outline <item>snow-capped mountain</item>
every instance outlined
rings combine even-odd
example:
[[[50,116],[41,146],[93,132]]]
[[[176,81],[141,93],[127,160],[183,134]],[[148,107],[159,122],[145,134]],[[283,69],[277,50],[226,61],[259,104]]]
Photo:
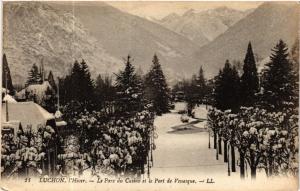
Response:
[[[116,72],[123,67],[123,62],[122,58],[130,53],[134,59],[134,64],[137,68],[141,65],[145,72],[151,64],[154,53],[157,54],[163,67],[170,79],[177,78],[178,75],[183,75],[193,64],[197,63],[197,59],[192,55],[200,48],[188,39],[155,23],[151,22],[146,19],[135,16],[125,13],[102,2],[89,2],[87,3],[79,2],[8,2],[4,4],[4,44],[3,51],[6,53],[14,82],[24,80],[27,76],[27,72],[32,64],[41,62],[42,57],[46,69],[52,69],[55,75],[63,75],[75,59],[85,59],[93,74],[107,72],[111,74]]]
[[[34,62],[39,66],[42,61],[46,70],[53,70],[56,77],[64,75],[74,61],[84,59],[89,63],[92,71],[99,71],[103,72],[108,71],[116,72],[116,68],[120,67],[120,60],[110,55],[94,37],[92,37],[80,21],[69,12],[65,12],[54,9],[45,3],[33,2],[10,2],[4,4],[4,22],[3,51],[7,57],[13,78],[14,83],[23,83],[27,76],[27,73]]]
[[[215,9],[198,12],[193,9],[188,10],[181,16],[175,13],[170,14],[160,20],[156,20],[156,22],[167,28],[176,32],[186,37],[195,42],[200,46],[202,46],[208,43],[213,40],[218,36],[226,31],[229,27],[233,25],[238,21],[246,16],[250,11],[241,11],[233,9],[223,6],[224,7],[219,7]]]
[[[231,27],[226,32],[222,34],[210,43],[200,48],[199,52],[196,54],[201,58],[200,63],[204,66],[204,70],[208,71],[207,75],[212,76],[216,74],[220,68],[224,66],[225,60],[228,59],[232,62],[234,60],[238,60],[242,62],[245,56],[247,48],[247,44],[251,41],[254,53],[258,57],[263,59],[269,57],[272,49],[280,39],[284,40],[290,48],[295,42],[298,35],[299,27],[299,6],[294,2],[287,3],[269,2],[261,5],[251,13]]]
[[[255,53],[262,58],[268,57],[271,49],[280,38],[286,41],[289,45],[293,44],[296,38],[298,29],[298,8],[296,3],[265,3],[238,21],[228,16],[217,21],[208,19],[218,17],[209,16],[201,22],[201,27],[208,29],[199,31],[192,23],[190,31],[195,30],[193,34],[198,34],[192,37],[198,39],[192,41],[186,37],[156,23],[121,11],[102,2],[4,2],[4,34],[3,51],[7,57],[14,83],[23,83],[27,76],[28,71],[34,62],[38,64],[43,61],[46,70],[52,70],[55,76],[60,76],[66,74],[74,60],[85,59],[90,68],[93,75],[100,73],[115,73],[124,66],[122,58],[129,54],[134,58],[133,64],[145,72],[151,64],[154,53],[158,55],[161,64],[169,82],[191,76],[203,65],[206,77],[213,77],[223,65],[226,59],[242,61],[249,41],[251,41]],[[185,17],[192,18],[202,14],[207,15],[216,15],[215,10],[197,13],[191,10],[183,15],[168,15],[173,19]],[[195,41],[209,41],[217,36],[212,42],[200,48]],[[229,15],[227,8],[219,8],[218,14]],[[186,28],[180,22],[173,26]],[[221,35],[219,31],[225,31]]]

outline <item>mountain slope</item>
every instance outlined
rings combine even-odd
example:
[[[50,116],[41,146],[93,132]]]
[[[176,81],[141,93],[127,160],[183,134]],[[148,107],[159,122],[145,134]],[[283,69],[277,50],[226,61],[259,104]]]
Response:
[[[69,13],[56,10],[47,4],[36,2],[5,2],[3,7],[4,17],[3,52],[7,54],[10,70],[11,68],[14,83],[24,83],[28,72],[33,63],[39,64],[43,62],[46,70],[53,70],[56,77],[64,75],[76,58],[79,62],[83,57],[90,66],[92,71],[118,71],[114,68],[120,67],[120,61],[106,52],[101,45],[97,42],[95,38],[91,37],[81,23]]]
[[[134,59],[134,63],[137,67],[141,66],[144,71],[148,69],[151,64],[154,53],[157,53],[163,68],[169,78],[176,79],[177,77],[191,72],[191,68],[198,60],[192,56],[200,48],[188,39],[160,25],[143,18],[126,13],[119,10],[102,2],[89,2],[88,4],[79,2],[73,2],[73,6],[67,3],[56,3],[51,5],[59,9],[73,11],[75,17],[81,21],[90,33],[93,36],[104,46],[105,50],[118,58],[123,58],[129,53]]]
[[[254,11],[227,30],[226,32],[218,37],[209,44],[201,48],[197,55],[201,58],[200,62],[208,73],[207,76],[212,76],[216,74],[221,67],[223,67],[226,59],[243,61],[245,55],[248,42],[251,41],[254,52],[261,58],[265,58],[270,55],[271,50],[280,39],[283,39],[290,47],[295,41],[298,33],[299,15],[298,5],[295,3],[278,3],[272,2],[270,3],[265,3],[260,6]]]
[[[91,69],[93,74],[106,72],[111,74],[116,72],[123,67],[123,63],[122,58],[130,53],[134,59],[134,65],[137,67],[141,66],[144,71],[148,69],[151,64],[154,53],[157,53],[163,67],[170,79],[175,79],[183,73],[188,74],[192,66],[198,60],[192,56],[200,48],[186,38],[159,25],[142,18],[122,12],[102,2],[32,2],[8,2],[4,4],[4,51],[7,55],[9,64],[11,68],[14,81],[21,81],[25,79],[27,75],[24,71],[28,71],[30,66],[34,63],[39,64],[43,58],[45,68],[54,70],[55,75],[63,75],[69,69],[69,65],[76,59],[84,58],[87,62]]]
[[[244,17],[249,13],[247,12],[240,11],[226,7],[218,7],[218,8],[210,10],[203,11],[198,13],[195,10],[191,9],[187,11],[181,16],[175,13],[172,13],[160,20],[156,20],[156,22],[167,28],[176,32],[192,40],[200,46],[207,44],[218,36],[223,33],[231,26]]]

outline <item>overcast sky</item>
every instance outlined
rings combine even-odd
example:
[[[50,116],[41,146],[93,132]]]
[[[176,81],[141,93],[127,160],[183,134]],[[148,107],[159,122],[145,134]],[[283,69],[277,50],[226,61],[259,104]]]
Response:
[[[245,10],[258,7],[257,6],[262,3],[258,2],[236,2],[238,1],[232,2],[213,2],[185,1],[187,2],[182,1],[178,2],[174,1],[170,2],[166,1],[165,2],[161,1],[154,2],[144,1],[122,2],[119,1],[107,2],[111,5],[123,11],[140,16],[144,17],[148,17],[161,18],[173,12],[182,15],[186,10],[193,9],[197,11],[201,11],[218,7],[222,6],[226,6],[232,8],[240,10]]]

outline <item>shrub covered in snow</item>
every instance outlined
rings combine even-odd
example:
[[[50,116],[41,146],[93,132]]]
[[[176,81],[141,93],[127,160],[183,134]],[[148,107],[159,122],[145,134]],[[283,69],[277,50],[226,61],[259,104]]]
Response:
[[[83,160],[84,165],[87,165],[87,168],[91,168],[93,175],[122,175],[126,174],[137,175],[144,173],[144,167],[150,149],[151,139],[154,129],[153,125],[154,119],[154,114],[148,110],[145,110],[138,112],[133,116],[125,118],[126,117],[121,117],[115,118],[111,117],[106,120],[102,112],[90,111],[85,110],[75,114],[74,113],[72,118],[67,122],[75,128],[77,132],[80,132],[80,136],[76,138],[76,144],[72,144],[68,143],[66,147],[70,149],[76,145],[77,149],[73,151],[74,155],[69,156],[67,151],[59,156],[64,170],[62,170],[64,174],[79,174],[76,169],[82,169],[83,163],[78,167],[74,167],[77,160],[82,160],[83,155],[89,155],[89,160]]]
[[[1,162],[1,173],[2,177],[10,177],[23,175],[30,176],[30,175],[45,174],[43,171],[43,166],[44,160],[46,160],[45,156],[48,150],[53,144],[55,140],[55,131],[49,126],[40,126],[36,132],[32,130],[31,126],[28,126],[25,128],[20,127],[16,137],[11,133],[5,134],[2,139]]]
[[[285,112],[268,112],[264,109],[249,107],[241,107],[241,111],[237,114],[233,114],[229,111],[222,112],[215,109],[210,109],[208,116],[208,126],[214,133],[214,135],[222,138],[226,145],[229,139],[229,143],[234,145],[238,150],[240,154],[240,164],[247,162],[251,170],[252,177],[255,177],[257,168],[261,168],[264,169],[268,176],[276,175],[289,174],[297,175],[298,167],[294,164],[298,164],[298,116],[293,114],[294,112],[287,113]]]

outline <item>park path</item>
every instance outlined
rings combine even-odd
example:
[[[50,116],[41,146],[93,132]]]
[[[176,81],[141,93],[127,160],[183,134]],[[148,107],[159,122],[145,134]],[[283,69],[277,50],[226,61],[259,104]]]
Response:
[[[155,141],[156,149],[153,153],[154,162],[151,171],[151,176],[158,177],[165,177],[171,175],[177,177],[185,177],[203,176],[208,177],[217,174],[227,176],[227,165],[223,161],[222,155],[220,156],[220,160],[216,160],[215,151],[214,149],[208,149],[208,131],[204,128],[206,120],[195,121],[185,124],[180,121],[180,114],[174,112],[165,114],[156,118],[154,123],[158,137]]]

